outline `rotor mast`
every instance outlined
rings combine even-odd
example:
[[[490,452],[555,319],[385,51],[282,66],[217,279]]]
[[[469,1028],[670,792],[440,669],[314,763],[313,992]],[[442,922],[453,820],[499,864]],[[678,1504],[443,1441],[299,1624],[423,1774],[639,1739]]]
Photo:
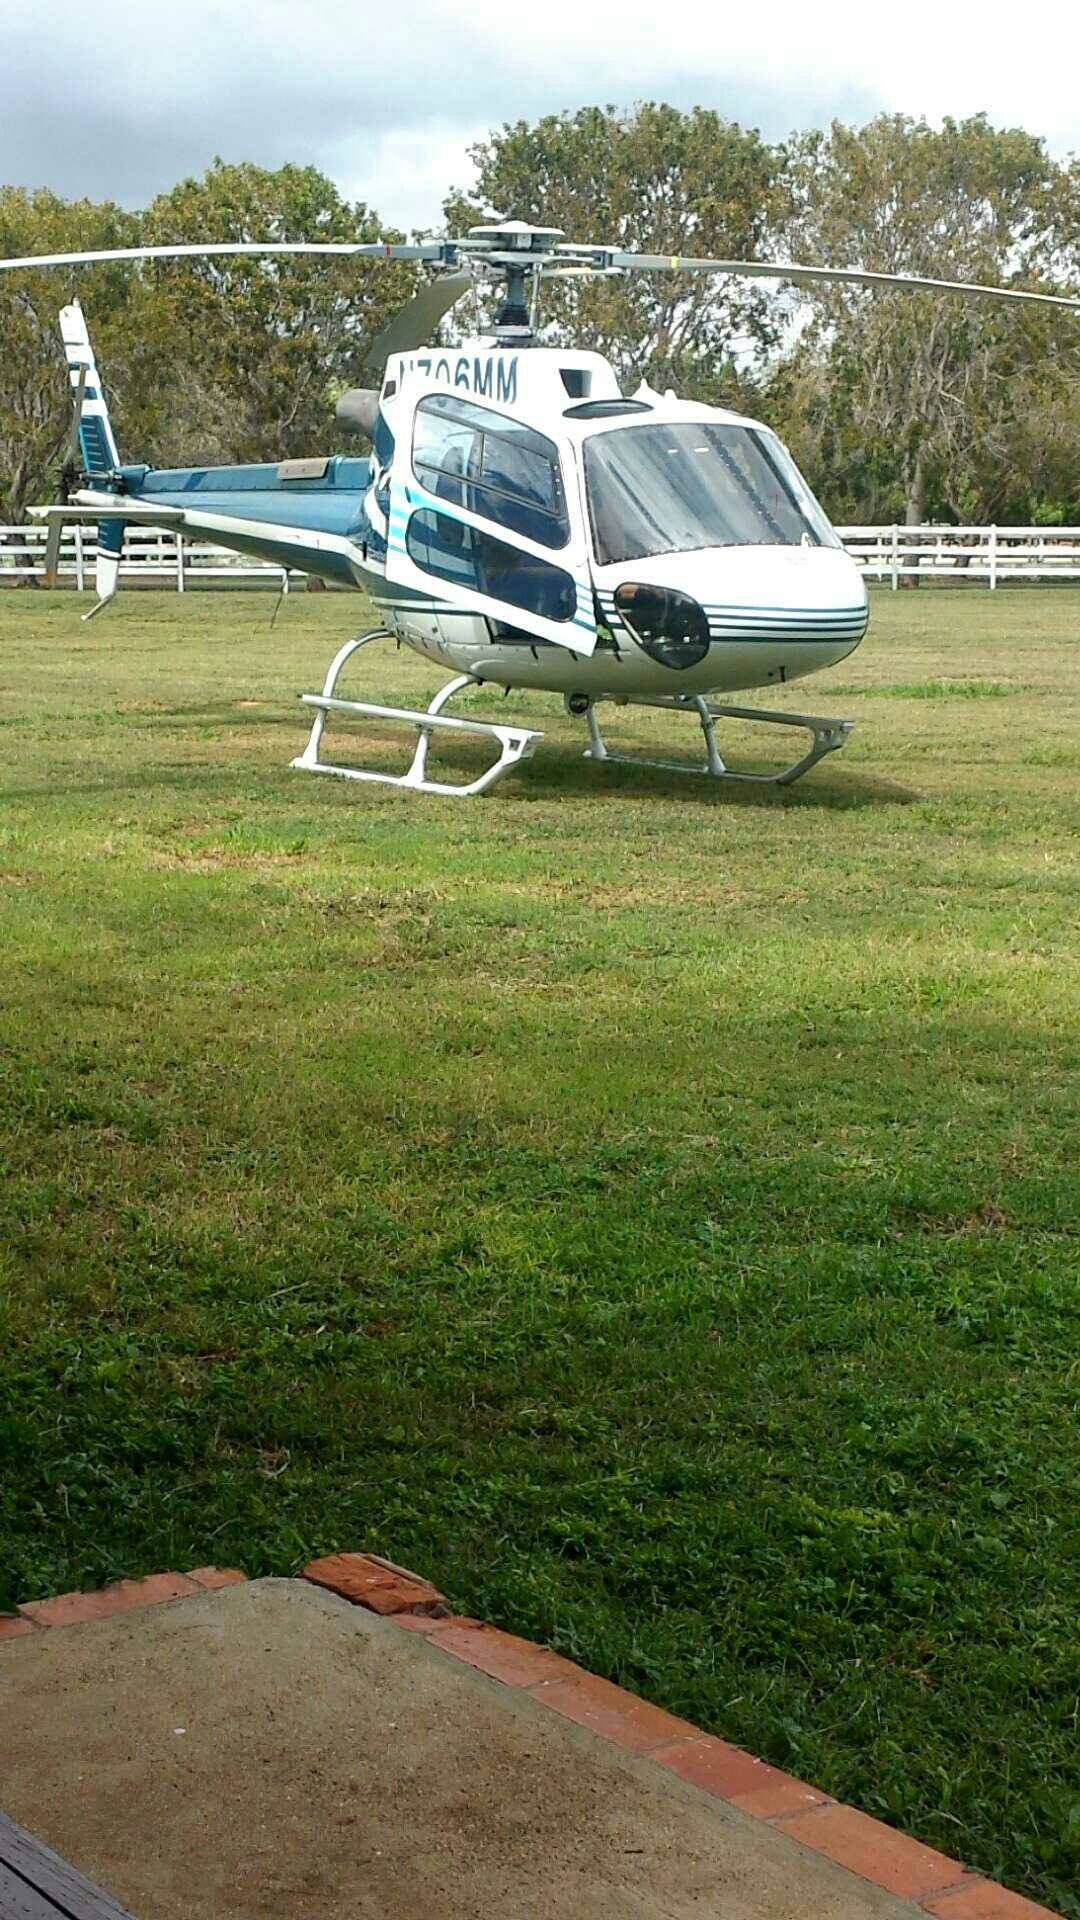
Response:
[[[506,221],[470,228],[468,251],[481,261],[485,272],[504,281],[503,294],[494,319],[494,337],[509,344],[528,345],[535,336],[529,296],[529,280],[535,288],[545,265],[549,264],[564,238],[563,230],[532,225],[521,221]]]

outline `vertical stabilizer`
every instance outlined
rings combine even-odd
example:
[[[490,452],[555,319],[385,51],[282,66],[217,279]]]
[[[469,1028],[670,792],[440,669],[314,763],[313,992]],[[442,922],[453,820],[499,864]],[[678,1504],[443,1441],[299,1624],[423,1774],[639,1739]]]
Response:
[[[85,376],[78,430],[83,468],[88,476],[102,475],[113,472],[119,465],[119,456],[81,304],[76,300],[61,310],[60,321],[71,388],[77,403],[84,368]]]
[[[98,596],[97,603],[82,617],[83,623],[92,619],[110,603],[117,593],[124,538],[124,523],[116,518],[99,521],[95,582]]]
[[[77,413],[77,433],[83,474],[91,485],[112,475],[119,466],[119,454],[81,304],[75,300],[60,311],[60,322],[71,388]],[[124,536],[123,521],[103,518],[98,527],[98,551],[96,569],[97,603],[82,619],[89,620],[111,602],[117,591]]]

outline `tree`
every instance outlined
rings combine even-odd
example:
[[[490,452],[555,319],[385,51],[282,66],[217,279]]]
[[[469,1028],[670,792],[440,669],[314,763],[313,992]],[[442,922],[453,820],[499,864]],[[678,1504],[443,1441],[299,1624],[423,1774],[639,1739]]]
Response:
[[[555,337],[595,346],[611,359],[624,385],[649,382],[765,415],[783,431],[836,518],[1080,520],[1080,329],[1073,314],[847,288],[802,296],[797,328],[787,326],[791,296],[751,282],[644,273],[547,285],[543,305]],[[473,149],[479,177],[473,200],[452,194],[445,207],[453,231],[481,221],[488,205],[584,239],[655,252],[754,258],[781,251],[832,264],[1080,289],[1080,160],[1055,166],[1036,137],[975,119],[935,129],[901,116],[882,116],[859,130],[836,126],[778,149],[711,112],[645,104],[626,114],[604,106],[504,127]],[[417,273],[408,265],[297,258],[118,265],[0,275],[0,520],[20,520],[27,505],[50,496],[71,419],[56,313],[74,289],[85,303],[123,454],[162,464],[276,458],[332,445],[332,395],[363,378],[369,340],[412,293]],[[143,213],[0,188],[0,254],[24,254],[177,239],[375,239],[380,225],[369,208],[349,204],[316,168],[228,166],[218,160],[203,179],[184,181]]]
[[[170,338],[182,333],[187,345],[175,374],[171,424],[159,416],[156,439],[191,457],[204,457],[209,436],[220,457],[236,460],[286,457],[326,446],[333,431],[332,392],[361,379],[369,341],[413,292],[417,278],[412,266],[349,259],[267,256],[156,263],[143,270],[143,282],[171,312]],[[403,236],[387,232],[368,208],[343,201],[333,184],[314,167],[285,166],[276,171],[217,161],[200,181],[187,180],[153,202],[145,222],[147,241],[250,240],[368,241]]]
[[[911,521],[947,519],[967,525],[991,522],[1073,524],[1080,518],[1080,380],[1075,323],[1070,315],[1030,311],[1008,314],[998,328],[984,315],[975,363],[957,384],[957,402],[938,423],[934,459],[923,466],[923,497]],[[763,396],[762,409],[786,439],[833,519],[839,523],[902,520],[912,512],[901,443],[892,435],[889,405],[874,405],[865,364],[857,353],[842,353],[833,340],[814,345],[805,340],[775,368]]]
[[[51,493],[71,425],[72,405],[59,335],[58,312],[75,284],[93,314],[104,365],[126,355],[130,340],[130,275],[122,265],[102,265],[67,277],[53,269],[0,274],[0,523],[20,523],[28,505]],[[138,220],[111,203],[65,202],[48,191],[29,192],[0,187],[0,257],[123,246],[138,242]]]
[[[855,444],[865,473],[899,492],[906,523],[918,524],[932,506],[961,519],[978,510],[990,518],[1009,490],[988,481],[1008,479],[1015,441],[1027,437],[1030,452],[1041,439],[1035,416],[1044,409],[1044,428],[1051,427],[1052,361],[1066,368],[1077,347],[1072,319],[980,301],[843,287],[813,296],[809,326],[798,343],[801,373],[794,381],[805,427],[818,420],[818,455],[841,463]],[[946,119],[940,132],[901,115],[882,115],[857,131],[835,123],[829,132],[804,135],[793,147],[790,243],[808,261],[1004,284],[1025,284],[1047,269],[1052,245],[1046,198],[1055,173],[1042,141],[1018,129],[994,130],[982,115],[961,123]]]
[[[162,464],[286,457],[332,445],[334,390],[361,378],[369,340],[412,292],[416,273],[407,265],[299,258],[101,265],[0,275],[0,521],[19,522],[28,506],[51,496],[71,421],[71,402],[59,338],[58,309],[75,291],[84,303],[122,454]],[[344,200],[315,168],[285,167],[275,172],[217,162],[201,181],[185,181],[142,214],[84,201],[69,204],[51,193],[0,189],[0,257],[176,241],[286,239],[370,240],[381,235],[376,215]]]
[[[450,230],[458,232],[484,218],[484,207],[564,231],[569,241],[606,243],[656,253],[748,258],[767,249],[783,203],[783,152],[710,110],[643,103],[626,114],[609,105],[505,126],[470,150],[479,177],[473,194],[452,193],[444,207]],[[734,359],[743,346],[760,356],[775,339],[774,304],[758,285],[682,274],[643,274],[545,285],[543,311],[556,338],[592,347],[609,357],[625,386],[644,377],[659,388],[672,384],[701,398],[737,397],[744,385]]]

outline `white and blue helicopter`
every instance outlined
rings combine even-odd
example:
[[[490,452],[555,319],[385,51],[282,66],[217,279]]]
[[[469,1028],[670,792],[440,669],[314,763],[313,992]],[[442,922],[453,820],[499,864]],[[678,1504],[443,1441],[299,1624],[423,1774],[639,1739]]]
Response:
[[[1080,308],[1062,295],[838,268],[671,257],[565,243],[560,231],[504,220],[458,239],[409,244],[254,242],[146,247],[0,261],[0,268],[73,267],[94,261],[241,254],[333,254],[428,263],[436,272],[373,345],[371,363],[381,383],[343,396],[338,421],[371,439],[371,459],[337,456],[241,466],[163,470],[121,462],[82,310],[76,301],[60,315],[76,417],[62,505],[35,510],[49,519],[46,575],[54,575],[65,521],[97,522],[97,613],[116,595],[126,525],[167,526],[367,593],[382,624],[347,641],[331,662],[322,691],[300,696],[315,712],[308,745],[293,767],[442,794],[479,794],[534,750],[539,732],[445,713],[450,698],[483,683],[555,693],[589,728],[588,755],[599,761],[626,758],[607,749],[596,714],[602,702],[667,708],[696,715],[704,733],[706,775],[789,784],[848,739],[851,722],[725,703],[714,696],[786,684],[844,660],[866,633],[869,603],[862,578],[779,438],[764,423],[643,387],[625,397],[609,363],[596,352],[542,346],[536,325],[542,281],[562,274],[702,273],[929,291]],[[390,708],[339,694],[340,673],[359,648],[390,636],[455,674],[424,710]],[[388,717],[417,729],[416,753],[403,775],[331,763],[319,756],[329,714]],[[805,730],[808,749],[780,772],[734,772],[721,758],[715,728],[726,717]],[[452,785],[428,776],[428,746],[438,730],[484,736],[499,756],[479,777]],[[453,347],[425,345],[455,303],[483,283],[501,294],[491,328]]]

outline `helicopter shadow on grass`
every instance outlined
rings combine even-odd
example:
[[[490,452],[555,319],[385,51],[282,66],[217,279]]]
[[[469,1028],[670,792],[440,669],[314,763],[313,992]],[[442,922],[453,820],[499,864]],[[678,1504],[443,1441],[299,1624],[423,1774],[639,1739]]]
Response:
[[[623,798],[740,809],[803,809],[837,811],[910,805],[921,797],[917,791],[894,780],[870,774],[813,777],[787,787],[708,779],[688,762],[687,774],[646,765],[610,764],[600,768],[568,748],[555,748],[520,767],[495,791],[483,797],[487,805],[531,805],[559,797],[599,799],[615,793]],[[47,792],[54,798],[92,797],[167,789],[223,795],[236,788],[241,771],[234,765],[177,761],[119,770],[111,777],[68,782],[54,778]],[[288,765],[276,762],[259,765],[246,761],[241,776],[248,785],[254,778],[267,795],[272,795],[277,780],[293,782]],[[38,788],[10,784],[0,789],[0,801],[26,801]],[[350,783],[326,780],[314,784],[329,797],[347,786],[355,803],[361,790]],[[477,769],[445,762],[432,773],[467,776]],[[387,765],[386,772],[404,771]]]
[[[612,761],[600,765],[572,747],[553,746],[539,751],[501,790],[502,797],[531,802],[560,793],[581,796],[615,792],[621,795],[742,808],[806,807],[835,810],[914,804],[921,797],[918,791],[896,780],[864,771],[811,769],[806,778],[788,786],[709,778],[687,757],[686,772],[649,765],[644,751],[640,762]]]
[[[497,804],[532,803],[557,797],[602,799],[605,795],[738,808],[808,807],[835,811],[912,804],[920,793],[894,779],[849,766],[835,769],[819,765],[803,780],[789,786],[709,779],[686,753],[685,772],[649,764],[647,746],[639,758],[595,763],[576,744],[552,739],[542,743],[534,757],[518,766],[498,789]],[[269,698],[266,702],[226,698],[198,700],[185,706],[133,709],[123,714],[124,731],[175,736],[178,753],[149,765],[128,765],[95,780],[53,778],[50,789],[54,796],[92,796],[167,788],[218,793],[254,779],[272,791],[276,776],[292,784],[288,761],[302,750],[307,736],[307,718]],[[184,736],[205,734],[228,737],[238,733],[288,736],[288,747],[279,760],[276,747],[266,757],[187,760],[182,751]],[[351,764],[367,763],[390,775],[406,771],[415,742],[376,722],[366,736],[365,748],[341,738],[336,745]],[[483,751],[458,740],[437,743],[428,766],[433,776],[466,781],[481,771]],[[0,799],[24,800],[33,789],[12,784],[0,789]],[[344,782],[317,781],[319,789],[341,793]]]

